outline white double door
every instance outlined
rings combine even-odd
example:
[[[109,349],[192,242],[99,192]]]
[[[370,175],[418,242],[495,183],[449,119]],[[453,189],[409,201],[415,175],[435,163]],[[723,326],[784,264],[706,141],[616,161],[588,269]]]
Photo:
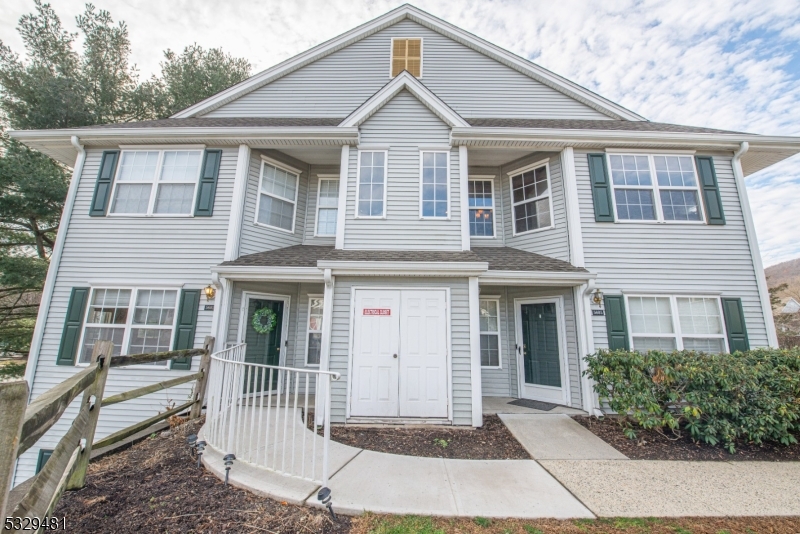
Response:
[[[350,417],[446,418],[448,414],[447,329],[447,295],[445,290],[355,290],[353,355],[350,406]]]

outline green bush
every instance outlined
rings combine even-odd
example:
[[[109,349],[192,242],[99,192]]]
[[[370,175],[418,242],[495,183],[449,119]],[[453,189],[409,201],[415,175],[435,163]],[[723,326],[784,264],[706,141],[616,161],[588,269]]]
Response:
[[[735,452],[734,442],[742,440],[759,444],[770,440],[787,445],[797,443],[795,435],[800,429],[800,347],[787,350],[761,349],[731,354],[709,354],[687,351],[638,353],[621,350],[613,351],[602,350],[588,357],[586,374],[594,380],[596,393],[618,414],[625,414],[643,428],[663,432],[666,428],[677,434],[687,430],[694,440],[723,446],[731,453]],[[628,423],[626,434],[635,438],[633,427]]]

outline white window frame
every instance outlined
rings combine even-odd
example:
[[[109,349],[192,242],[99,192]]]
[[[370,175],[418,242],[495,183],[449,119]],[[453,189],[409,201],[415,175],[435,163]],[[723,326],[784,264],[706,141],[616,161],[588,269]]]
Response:
[[[356,193],[354,211],[354,219],[387,219],[388,208],[388,204],[387,200],[388,196],[388,149],[382,149],[360,148],[357,154],[356,177]],[[383,214],[379,216],[363,216],[359,215],[360,183],[361,155],[364,152],[369,152],[376,153],[380,152],[384,153],[384,184],[383,207]]]
[[[183,147],[179,146],[171,147],[148,147],[144,146],[140,148],[130,148],[121,150],[114,174],[114,180],[111,193],[109,198],[108,217],[136,217],[179,218],[194,217],[198,186],[200,181],[200,175],[203,164],[204,145],[201,149],[196,146]],[[159,184],[163,183],[167,184],[174,183],[188,184],[190,182],[160,182],[160,175],[163,166],[165,153],[177,151],[200,151],[200,160],[196,172],[192,197],[192,205],[189,213],[180,214],[162,213],[154,213],[157,193]],[[120,183],[119,176],[123,155],[132,152],[155,152],[159,153],[152,182],[147,212],[143,213],[118,213],[113,211],[115,203],[117,188]],[[121,181],[122,185],[144,184],[149,182],[133,181]]]
[[[484,300],[496,302],[497,308],[497,325],[498,329],[497,332],[479,330],[479,340],[481,335],[496,335],[498,339],[498,366],[484,366],[481,362],[481,369],[503,370],[502,359],[502,342],[501,309],[500,302],[502,297],[495,295],[479,295],[479,309],[480,307],[480,301]]]
[[[390,57],[388,73],[390,79],[396,77],[392,75],[393,54],[395,40],[420,39],[420,74],[416,79],[422,79],[424,72],[424,37],[420,36],[418,37],[394,37],[390,40],[390,44],[389,57]]]
[[[707,224],[705,215],[703,193],[695,158],[686,153],[676,152],[652,152],[615,151],[606,153],[606,162],[609,175],[608,177],[611,188],[615,222],[626,224],[634,223],[657,224],[681,224],[702,225]],[[652,184],[651,186],[639,186],[615,185],[611,173],[611,156],[647,156]],[[696,187],[659,186],[654,161],[654,156],[677,157],[690,157],[695,178]],[[650,190],[654,196],[654,206],[656,219],[619,219],[616,203],[616,189],[627,189]],[[699,214],[699,221],[681,220],[668,220],[664,218],[660,194],[660,190],[694,190],[697,195]]]
[[[555,218],[553,210],[553,186],[549,169],[549,158],[547,158],[514,170],[507,173],[508,178],[511,206],[510,210],[511,214],[512,237],[535,233],[555,228]],[[515,207],[519,205],[537,201],[547,197],[549,200],[549,206],[551,225],[521,232],[516,232],[515,215]],[[520,202],[515,202],[514,197],[513,178],[527,172],[541,167],[545,167],[547,183],[547,194]]]
[[[321,364],[313,364],[308,362],[309,352],[309,342],[311,333],[318,333],[322,334],[322,327],[318,331],[310,329],[311,305],[313,299],[323,299],[323,311],[324,309],[324,294],[307,294],[308,299],[306,320],[305,333],[305,352],[304,363],[305,367],[319,368]],[[322,359],[322,354],[320,354],[320,362]]]
[[[297,208],[299,193],[299,182],[301,171],[273,159],[261,155],[261,160],[259,179],[257,189],[257,201],[254,216],[254,223],[255,225],[269,228],[291,234],[295,234]],[[291,230],[260,222],[258,218],[260,210],[260,202],[263,194],[278,200],[286,202],[290,202],[293,204],[292,225]],[[290,174],[295,175],[295,197],[294,201],[265,192],[262,189],[265,165],[269,165],[282,170]]]
[[[438,220],[447,221],[451,220],[451,158],[450,149],[420,148],[419,153],[419,218],[422,220]],[[446,154],[446,176],[447,198],[447,214],[445,217],[437,216],[423,216],[423,176],[424,172],[423,155],[426,153],[433,153],[435,161],[435,154]]]
[[[181,287],[153,285],[130,286],[122,284],[123,285],[100,285],[91,287],[89,296],[83,318],[82,328],[75,360],[75,366],[82,367],[88,367],[90,362],[80,362],[87,327],[110,328],[124,328],[121,355],[128,355],[129,346],[132,328],[137,327],[160,329],[167,329],[167,325],[133,325],[133,319],[136,299],[140,290],[145,291],[153,290],[176,291],[176,297],[175,310],[171,327],[172,333],[170,340],[170,351],[175,341],[177,321],[180,309]],[[131,296],[128,306],[128,312],[125,324],[111,324],[89,323],[88,320],[91,309],[94,293],[98,290],[131,290]],[[128,366],[122,368],[129,368],[159,370],[170,369],[172,361],[159,362],[160,364]]]
[[[314,231],[313,235],[316,237],[335,237],[337,233],[331,234],[319,234],[318,229],[320,205],[321,187],[321,183],[324,181],[334,181],[340,184],[340,176],[337,174],[319,174],[317,177],[317,191],[315,215],[314,226]],[[338,213],[339,207],[337,203],[336,209],[337,211],[337,232],[338,230]],[[337,184],[337,196],[339,193],[339,188]],[[327,209],[335,209],[329,207]]]
[[[642,293],[624,293],[626,317],[628,329],[629,346],[634,351],[634,344],[633,340],[634,336],[642,338],[659,338],[674,337],[676,340],[676,350],[684,350],[683,337],[677,303],[677,298],[693,298],[712,299],[716,301],[719,313],[722,330],[722,334],[688,335],[686,337],[723,339],[723,351],[730,352],[727,336],[727,328],[720,295],[686,294]],[[668,298],[670,302],[670,308],[674,332],[671,334],[666,333],[658,334],[642,334],[633,332],[630,311],[630,304],[629,299],[632,297],[636,298],[641,297],[650,298],[655,297]]]
[[[468,178],[468,183],[473,181],[478,182],[490,182],[491,190],[491,196],[492,204],[491,208],[492,212],[492,224],[493,236],[479,236],[470,234],[470,239],[497,239],[497,216],[498,214],[495,200],[496,198],[494,184],[495,175],[470,175]],[[469,192],[467,192],[468,214],[469,216],[469,211],[481,209],[487,209],[485,208],[474,208],[469,206]]]

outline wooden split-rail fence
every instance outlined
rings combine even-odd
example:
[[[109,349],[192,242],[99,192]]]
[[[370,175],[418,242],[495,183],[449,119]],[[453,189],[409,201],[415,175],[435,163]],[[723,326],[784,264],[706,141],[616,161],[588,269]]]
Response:
[[[110,446],[128,438],[172,416],[189,410],[189,419],[200,417],[207,385],[214,338],[208,335],[202,348],[112,357],[114,345],[109,341],[99,341],[95,343],[90,365],[41,395],[28,405],[29,391],[27,382],[19,381],[0,383],[0,491],[0,531],[6,532],[6,518],[35,518],[43,524],[45,518],[50,516],[64,491],[83,487],[92,450]],[[95,442],[94,437],[101,408],[192,381],[196,382],[189,401],[112,434]],[[107,376],[111,368],[166,361],[201,356],[199,372],[128,391],[111,397],[103,398]],[[27,490],[11,503],[9,497],[16,459],[31,447],[57,422],[74,399],[82,392],[83,398],[78,413],[67,432],[58,443],[40,472],[26,484]],[[45,527],[38,525],[28,525],[36,527],[28,530],[38,531]]]

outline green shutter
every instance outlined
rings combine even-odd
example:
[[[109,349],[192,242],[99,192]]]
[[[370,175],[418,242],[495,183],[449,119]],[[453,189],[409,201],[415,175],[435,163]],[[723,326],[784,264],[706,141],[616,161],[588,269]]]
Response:
[[[35,474],[39,473],[50,458],[52,456],[53,450],[47,449],[40,449],[39,451],[36,468]]]
[[[182,290],[180,300],[175,338],[173,350],[177,350],[190,349],[194,347],[194,342],[197,317],[200,299],[200,290]],[[171,369],[180,370],[187,370],[191,369],[191,357],[172,360]]]
[[[107,215],[115,172],[119,155],[119,151],[105,151],[102,156],[100,168],[97,179],[89,215],[93,217],[101,217]]]
[[[86,306],[90,289],[88,288],[73,288],[69,300],[65,322],[56,362],[57,365],[74,365],[76,356],[78,352],[78,344],[82,329]]]
[[[596,222],[614,222],[613,205],[611,195],[611,187],[607,167],[605,154],[588,154],[589,171],[591,182],[595,216]]]
[[[721,298],[730,351],[732,353],[739,351],[746,351],[750,349],[741,298]]]
[[[708,156],[697,156],[696,161],[702,189],[703,200],[705,208],[707,223],[711,225],[723,225],[726,223],[713,161],[713,158]]]
[[[608,344],[610,350],[630,350],[628,332],[627,318],[626,316],[624,298],[622,295],[605,295],[604,301],[606,316]]]
[[[194,216],[212,217],[216,186],[218,177],[222,152],[221,150],[205,150],[204,157],[198,189],[196,206]]]

